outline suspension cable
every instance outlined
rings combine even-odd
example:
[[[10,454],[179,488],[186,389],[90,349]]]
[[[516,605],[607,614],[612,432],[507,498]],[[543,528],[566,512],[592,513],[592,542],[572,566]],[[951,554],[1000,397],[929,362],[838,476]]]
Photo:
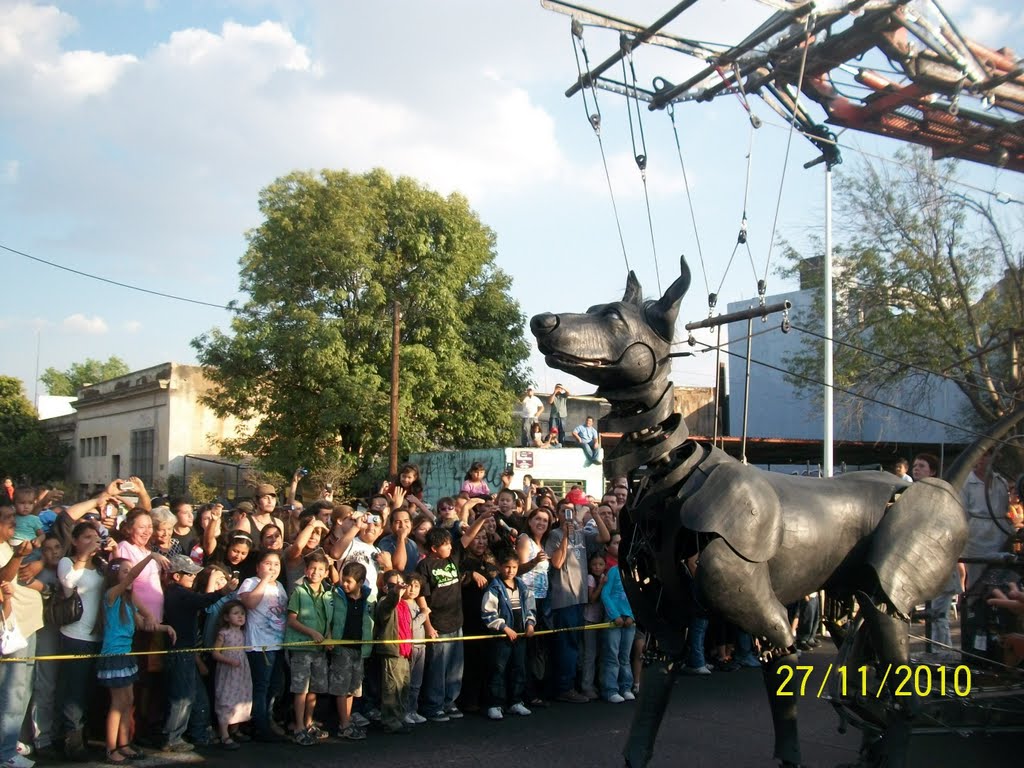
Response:
[[[597,91],[592,79],[589,58],[583,38],[583,27],[574,19],[570,30],[578,73],[581,81],[588,85],[582,89],[584,108],[588,121],[593,129],[598,142],[600,152],[623,257],[627,271],[631,271],[628,256],[606,155],[601,134],[601,114],[597,95]],[[594,103],[594,112],[590,114],[586,101],[586,92],[588,86],[591,90]],[[581,51],[585,62],[586,76],[584,80],[584,71],[580,61]]]
[[[648,224],[654,262],[658,292],[662,292],[660,273],[647,179],[647,154],[637,87],[636,75],[632,51],[627,38],[623,35],[620,40],[620,45],[626,48],[626,56],[621,59],[624,83],[628,83],[626,71],[626,58],[629,58],[629,66],[632,76],[632,100],[630,94],[630,88],[627,87],[626,99],[627,111],[632,149],[637,166],[640,172],[644,194]],[[636,136],[634,129],[633,106],[635,106],[637,127],[640,139],[640,147],[638,152]]]
[[[808,14],[805,20],[805,41],[802,52],[794,104],[793,114],[788,135],[775,211],[771,233],[768,245],[768,251],[762,285],[759,289],[759,295],[766,284],[769,270],[782,200],[783,191],[793,135],[796,127],[799,102],[806,66],[807,56],[811,43],[811,26],[815,15],[813,12]]]
[[[667,110],[672,126],[679,161],[683,177],[689,211],[693,229],[706,291],[708,294],[709,306],[713,309],[706,265],[704,259],[700,237],[691,194],[684,162],[679,135],[675,118],[675,112],[674,103],[669,102]]]

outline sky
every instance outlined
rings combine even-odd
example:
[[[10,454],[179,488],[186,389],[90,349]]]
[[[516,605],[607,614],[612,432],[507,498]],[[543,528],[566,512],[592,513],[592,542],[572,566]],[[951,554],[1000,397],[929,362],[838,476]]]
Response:
[[[769,295],[796,287],[774,273],[782,261],[771,231],[804,248],[823,229],[824,173],[801,166],[818,155],[809,143],[795,136],[787,158],[788,131],[780,118],[753,99],[766,124],[755,133],[735,96],[678,106],[676,116],[689,194],[667,114],[643,112],[649,207],[635,162],[624,98],[599,92],[602,127],[599,145],[580,98],[563,96],[577,75],[568,17],[543,9],[537,0],[390,0],[372,3],[331,0],[71,0],[56,2],[0,2],[0,246],[77,271],[193,301],[166,298],[100,282],[0,249],[5,301],[0,309],[0,373],[21,379],[30,398],[46,392],[35,383],[37,371],[117,354],[135,370],[167,361],[195,363],[190,340],[214,327],[228,328],[229,313],[216,307],[238,299],[238,261],[246,247],[245,233],[259,224],[258,193],[275,179],[294,170],[381,168],[414,178],[442,194],[460,192],[497,236],[497,265],[513,276],[513,295],[527,317],[543,311],[577,311],[622,295],[628,263],[652,297],[678,274],[679,255],[686,254],[695,275],[679,323],[708,316],[708,292],[719,292],[718,307],[756,296],[757,279],[767,275]],[[699,0],[669,31],[699,39],[734,44],[774,10],[754,0]],[[1024,8],[1014,0],[945,3],[963,32],[991,46],[1024,50]],[[677,83],[699,67],[690,57],[645,47],[634,58],[641,86],[657,75]],[[670,0],[593,0],[592,7],[646,24],[668,11]],[[1021,175],[985,167],[965,168],[968,182],[1024,200]],[[713,386],[713,355],[675,360],[674,380],[678,385]],[[592,62],[602,61],[617,48],[617,32],[587,27],[584,37]],[[578,393],[588,389],[545,366],[537,352],[530,359],[541,392],[562,381]],[[852,149],[890,157],[896,142],[846,134]],[[746,197],[751,255],[739,251],[728,270]],[[858,151],[849,151],[839,172],[855,167]]]

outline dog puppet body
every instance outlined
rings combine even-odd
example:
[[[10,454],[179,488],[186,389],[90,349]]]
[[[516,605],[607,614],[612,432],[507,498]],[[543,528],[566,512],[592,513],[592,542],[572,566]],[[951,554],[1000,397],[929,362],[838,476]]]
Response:
[[[605,458],[605,473],[630,477],[631,497],[620,521],[623,580],[639,623],[656,637],[659,649],[668,659],[681,659],[692,606],[692,581],[685,561],[697,554],[696,587],[703,604],[766,643],[765,668],[776,731],[776,756],[790,764],[799,764],[795,703],[773,699],[771,680],[777,664],[793,658],[794,639],[784,606],[824,587],[837,595],[856,595],[871,602],[878,658],[900,664],[908,660],[906,618],[913,606],[940,593],[966,540],[967,528],[958,493],[948,483],[936,479],[910,484],[886,472],[853,472],[834,479],[807,478],[763,471],[741,464],[718,449],[690,439],[683,419],[673,412],[673,385],[667,380],[675,319],[691,278],[684,259],[680,276],[659,300],[643,301],[638,281],[630,271],[623,300],[592,307],[584,314],[544,314],[533,317],[530,325],[547,363],[595,385],[612,408],[600,425],[603,432],[622,432],[623,438]],[[646,764],[669,695],[671,674],[645,692],[646,678],[626,753],[632,765]],[[678,664],[666,663],[661,672],[674,670]]]

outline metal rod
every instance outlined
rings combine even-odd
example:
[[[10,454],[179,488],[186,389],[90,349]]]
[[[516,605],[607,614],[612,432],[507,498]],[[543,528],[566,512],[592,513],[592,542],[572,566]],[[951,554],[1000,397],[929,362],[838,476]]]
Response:
[[[747,320],[747,339],[745,369],[744,404],[743,409],[741,452],[741,463],[747,464],[746,448],[747,440],[750,385],[751,357],[752,351],[752,324],[753,320],[752,317]]]
[[[651,110],[662,108],[669,102],[685,92],[694,85],[715,72],[717,68],[725,64],[731,63],[737,58],[784,29],[795,19],[803,16],[811,10],[807,5],[795,12],[779,13],[776,18],[768,20],[764,26],[746,39],[717,57],[713,63],[682,83],[660,94],[650,105]]]
[[[628,46],[622,44],[618,51],[585,75],[581,75],[577,80],[565,93],[565,97],[570,97],[579,91],[594,78],[600,75],[622,59],[632,49],[645,42],[662,28],[690,7],[695,4],[697,0],[683,0],[664,15],[649,26],[638,33]]]
[[[755,307],[731,313],[720,315],[700,321],[689,323],[683,327],[688,331],[703,328],[710,328],[742,320],[765,317],[771,314],[788,310],[793,306],[789,300],[768,305]]]
[[[717,329],[715,370],[714,414],[713,438],[712,443],[713,446],[717,444],[719,433],[719,414],[721,374],[721,324]]]
[[[824,304],[824,380],[823,403],[824,428],[823,441],[823,476],[828,478],[833,476],[834,423],[833,404],[834,363],[833,352],[833,282],[832,259],[832,169],[830,164],[826,163],[825,184],[825,248],[823,272]]]

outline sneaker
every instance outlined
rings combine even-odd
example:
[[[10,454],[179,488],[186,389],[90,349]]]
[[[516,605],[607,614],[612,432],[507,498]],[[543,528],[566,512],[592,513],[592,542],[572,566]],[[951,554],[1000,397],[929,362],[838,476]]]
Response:
[[[427,718],[424,717],[417,712],[410,712],[406,717],[406,722],[413,724],[422,724],[427,722]]]
[[[617,693],[615,693],[605,698],[607,702],[615,704],[622,703],[625,701],[624,697]]]
[[[626,701],[633,701],[637,698],[631,691],[627,690],[621,694],[622,698]]]
[[[687,666],[683,668],[683,673],[689,675],[711,675],[711,669],[706,665],[699,667],[691,667]]]
[[[590,700],[585,696],[574,690],[568,690],[558,695],[557,700],[561,702],[574,703],[586,703]]]
[[[460,719],[464,717],[463,713],[454,704],[449,706],[444,709],[445,714],[451,719]]]
[[[26,757],[32,754],[32,749],[31,745],[18,741],[16,747],[16,754],[21,756]]]
[[[522,702],[518,702],[509,708],[509,712],[521,716],[528,716],[532,714],[531,710],[529,710]]]
[[[36,762],[22,755],[16,754],[3,763],[4,768],[33,768]]]
[[[501,707],[492,707],[487,710],[487,717],[492,720],[503,720],[503,713]]]
[[[591,701],[599,699],[600,697],[597,691],[592,689],[583,689],[579,691]]]
[[[370,725],[370,721],[360,713],[356,712],[353,712],[350,719],[351,723],[355,725],[357,728],[364,729]]]
[[[451,718],[446,712],[442,710],[427,716],[427,719],[433,722],[449,722]]]
[[[366,733],[359,726],[355,725],[354,720],[338,733],[338,737],[345,740],[350,740],[354,741],[359,740],[364,740],[366,737]]]
[[[323,741],[328,739],[330,735],[328,732],[314,723],[310,727],[307,731],[319,741]]]
[[[162,751],[181,754],[194,751],[195,747],[191,743],[183,741],[178,741],[176,742],[169,742],[162,747]]]
[[[293,736],[292,739],[294,743],[303,746],[310,746],[315,744],[319,741],[313,733],[311,729],[296,732]]]
[[[366,717],[373,723],[379,723],[382,718],[381,713],[379,709],[371,709],[366,713]]]

